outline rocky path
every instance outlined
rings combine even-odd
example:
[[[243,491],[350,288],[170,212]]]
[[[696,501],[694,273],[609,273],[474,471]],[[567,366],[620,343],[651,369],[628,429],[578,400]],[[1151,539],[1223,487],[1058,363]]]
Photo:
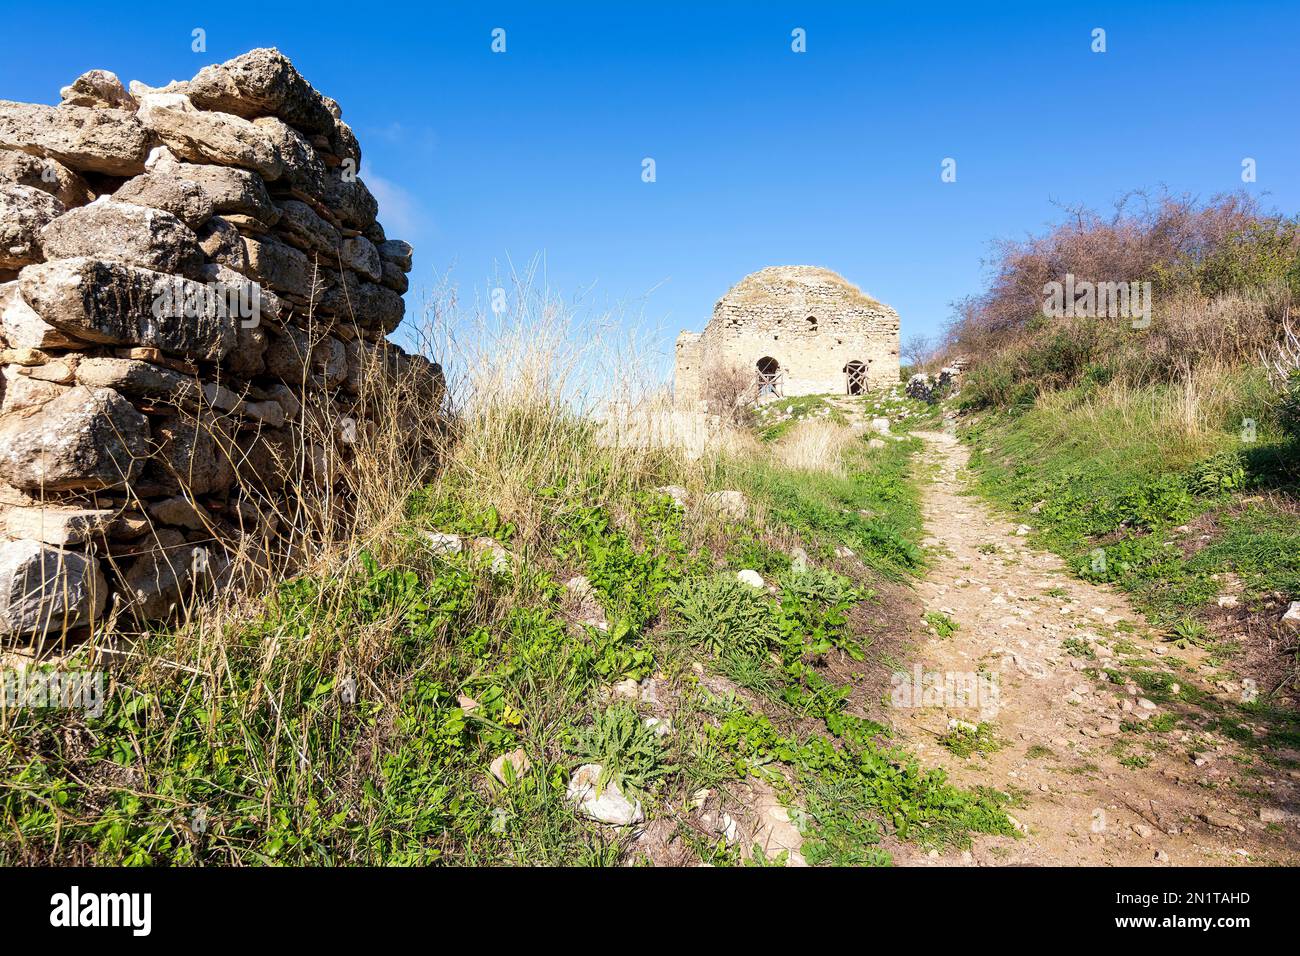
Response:
[[[1242,704],[1250,692],[1207,663],[1196,648],[1179,648],[1152,634],[1121,593],[1073,577],[1056,556],[1027,546],[1028,528],[1012,526],[964,490],[965,449],[951,434],[923,433],[926,446],[920,465],[932,568],[918,590],[928,617],[927,634],[909,664],[928,674],[952,675],[953,692],[894,710],[896,733],[926,766],[943,766],[961,786],[990,786],[1014,795],[1012,812],[1023,838],[978,838],[971,850],[936,854],[905,846],[896,855],[898,862],[924,865],[1076,864],[1085,865],[1257,865],[1298,862],[1300,852],[1300,752]]]

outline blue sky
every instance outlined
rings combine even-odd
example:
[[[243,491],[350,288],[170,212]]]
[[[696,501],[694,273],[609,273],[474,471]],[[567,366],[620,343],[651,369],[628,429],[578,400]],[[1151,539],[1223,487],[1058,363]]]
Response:
[[[1163,186],[1204,196],[1241,187],[1241,160],[1255,158],[1259,181],[1245,187],[1286,213],[1300,210],[1300,101],[1294,76],[1300,19],[1294,4],[1261,2],[1104,4],[734,3],[553,4],[533,3],[132,4],[129,15],[74,3],[12,6],[0,44],[0,98],[56,103],[59,87],[92,66],[158,85],[257,46],[278,45],[319,89],[337,99],[364,146],[362,175],[377,193],[388,235],[409,239],[417,250],[412,295],[449,273],[464,288],[482,288],[498,269],[544,255],[547,285],[596,309],[613,306],[667,349],[679,328],[702,329],[717,298],[741,276],[769,264],[817,264],[834,269],[899,310],[905,334],[940,330],[953,300],[980,289],[991,239],[1024,236],[1056,217],[1054,202],[1108,205],[1127,190]],[[491,30],[505,29],[507,53],[491,53]],[[791,52],[791,30],[806,30],[807,53]],[[207,52],[191,51],[191,30],[206,30]],[[1106,53],[1090,51],[1095,27],[1106,29]],[[941,182],[941,162],[957,161],[957,182]],[[655,159],[657,182],[641,181],[644,157]]]

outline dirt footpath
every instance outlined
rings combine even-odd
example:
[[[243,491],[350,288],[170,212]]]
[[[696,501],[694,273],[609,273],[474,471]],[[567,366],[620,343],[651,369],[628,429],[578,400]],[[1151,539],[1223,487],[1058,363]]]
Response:
[[[1028,528],[1013,526],[964,490],[965,447],[944,433],[918,433],[927,444],[920,463],[931,569],[918,589],[933,630],[947,630],[939,613],[958,625],[947,638],[931,632],[909,664],[923,668],[916,686],[925,687],[928,674],[952,675],[948,693],[893,709],[896,733],[926,766],[943,766],[961,786],[990,786],[1016,796],[1011,813],[1024,834],[1022,839],[979,837],[971,851],[928,854],[914,847],[897,854],[899,863],[921,865],[1295,865],[1300,856],[1300,754],[1249,706],[1251,690],[1209,664],[1196,647],[1180,648],[1151,633],[1120,592],[1073,578],[1056,556],[1027,546]]]

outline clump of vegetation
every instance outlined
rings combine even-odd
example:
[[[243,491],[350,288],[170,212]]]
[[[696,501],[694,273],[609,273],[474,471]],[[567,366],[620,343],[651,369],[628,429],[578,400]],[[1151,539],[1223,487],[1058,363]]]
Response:
[[[959,624],[946,614],[936,611],[932,611],[924,613],[924,620],[927,625],[938,637],[945,639],[951,636],[959,629]]]
[[[948,732],[939,739],[940,744],[956,756],[963,758],[967,758],[977,754],[983,756],[1001,749],[1006,744],[996,736],[992,726],[986,722],[972,725],[957,721]]]
[[[613,782],[624,794],[647,795],[654,786],[676,768],[666,763],[661,741],[651,726],[647,726],[635,708],[628,704],[617,703],[598,713],[590,726],[578,729],[572,752],[584,762],[598,763],[602,767],[597,786],[598,790]]]

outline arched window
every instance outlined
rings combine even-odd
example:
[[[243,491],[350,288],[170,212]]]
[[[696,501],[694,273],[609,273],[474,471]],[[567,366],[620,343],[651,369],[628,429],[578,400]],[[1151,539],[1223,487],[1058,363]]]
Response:
[[[846,377],[846,395],[863,395],[867,389],[867,365],[859,360],[852,360],[845,365],[843,370]]]
[[[814,332],[818,331],[818,321],[815,315],[807,315],[806,321],[809,331]]]

